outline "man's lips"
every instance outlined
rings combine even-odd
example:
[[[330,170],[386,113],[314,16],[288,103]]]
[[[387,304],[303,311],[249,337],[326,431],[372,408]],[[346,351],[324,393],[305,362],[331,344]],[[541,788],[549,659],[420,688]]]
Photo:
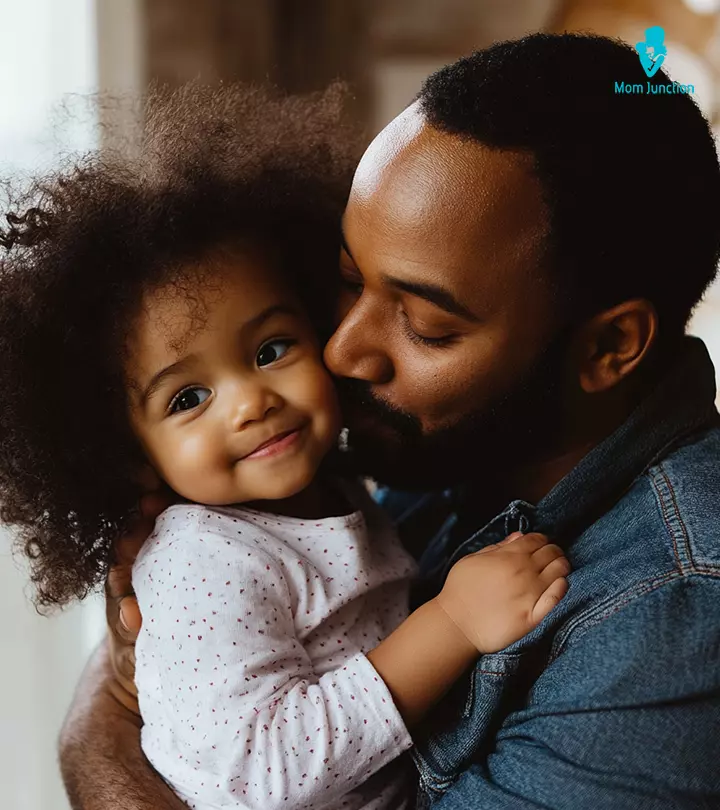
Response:
[[[242,460],[254,458],[261,458],[271,456],[282,452],[293,444],[298,438],[303,428],[299,427],[291,430],[281,432],[257,447],[250,453],[242,457]]]

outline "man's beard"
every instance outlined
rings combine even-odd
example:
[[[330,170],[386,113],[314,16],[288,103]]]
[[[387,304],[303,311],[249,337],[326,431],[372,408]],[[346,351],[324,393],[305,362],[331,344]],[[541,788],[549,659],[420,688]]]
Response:
[[[427,491],[445,488],[464,481],[481,479],[493,483],[507,471],[553,455],[561,450],[564,424],[563,396],[566,376],[565,368],[569,335],[564,330],[553,340],[509,389],[449,426],[424,433],[420,423],[413,415],[388,405],[373,394],[371,385],[365,381],[347,378],[338,379],[341,403],[348,422],[348,450],[355,469],[383,484],[397,489]]]

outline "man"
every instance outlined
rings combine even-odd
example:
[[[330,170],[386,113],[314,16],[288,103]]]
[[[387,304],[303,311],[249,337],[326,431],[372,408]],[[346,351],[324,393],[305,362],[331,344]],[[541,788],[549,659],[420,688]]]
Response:
[[[566,548],[574,569],[569,594],[537,631],[501,653],[482,657],[456,694],[445,700],[416,742],[421,807],[435,802],[440,809],[720,807],[720,772],[714,755],[720,716],[720,464],[720,433],[712,365],[701,342],[683,336],[690,312],[715,274],[720,244],[720,170],[709,128],[688,95],[617,95],[614,82],[643,83],[644,72],[633,50],[605,38],[537,35],[494,46],[433,74],[414,103],[376,138],[359,165],[344,219],[342,322],[326,348],[327,364],[340,379],[352,449],[366,472],[394,488],[435,493],[417,497],[390,490],[382,494],[407,543],[421,554],[428,590],[435,588],[453,561],[517,530],[546,532]],[[85,675],[61,739],[61,761],[69,792],[77,808],[178,808],[182,806],[141,757],[138,719],[129,709],[122,675],[133,651],[115,636],[115,678],[107,649],[101,650]],[[147,518],[126,545],[127,560],[149,531],[158,504],[147,503]],[[665,191],[659,205],[644,206],[634,192],[639,187],[654,187],[660,177]],[[120,565],[111,581],[111,594],[124,595],[128,569]],[[123,600],[123,616],[131,628],[140,624],[132,600]]]

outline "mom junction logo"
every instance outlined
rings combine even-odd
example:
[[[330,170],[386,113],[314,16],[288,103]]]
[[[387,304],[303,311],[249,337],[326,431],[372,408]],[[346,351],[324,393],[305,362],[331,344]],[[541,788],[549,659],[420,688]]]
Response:
[[[645,30],[645,41],[637,43],[635,47],[644,70],[649,79],[653,78],[664,62],[667,54],[667,48],[665,44],[665,33],[663,28],[659,26],[653,26]],[[696,92],[693,84],[683,84],[673,81],[671,83],[661,82],[631,83],[617,80],[614,85],[615,94],[644,95],[689,94]]]

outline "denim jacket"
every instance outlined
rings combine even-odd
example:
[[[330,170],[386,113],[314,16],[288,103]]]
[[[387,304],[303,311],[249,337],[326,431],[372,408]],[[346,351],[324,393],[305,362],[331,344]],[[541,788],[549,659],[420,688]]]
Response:
[[[419,736],[414,755],[420,778],[419,806],[451,810],[529,810],[535,808],[614,810],[676,808],[720,808],[720,421],[715,406],[714,369],[702,342],[688,338],[682,355],[655,390],[615,433],[596,447],[537,505],[515,500],[486,525],[457,533],[457,525],[472,526],[472,505],[458,506],[453,492],[409,502],[390,492],[379,499],[389,507],[405,506],[398,525],[423,523],[423,512],[445,501],[447,515],[421,560],[424,570],[444,575],[452,562],[516,530],[545,532],[564,547],[572,566],[569,594],[531,634],[500,653],[482,656],[468,677],[435,711],[426,737]]]

